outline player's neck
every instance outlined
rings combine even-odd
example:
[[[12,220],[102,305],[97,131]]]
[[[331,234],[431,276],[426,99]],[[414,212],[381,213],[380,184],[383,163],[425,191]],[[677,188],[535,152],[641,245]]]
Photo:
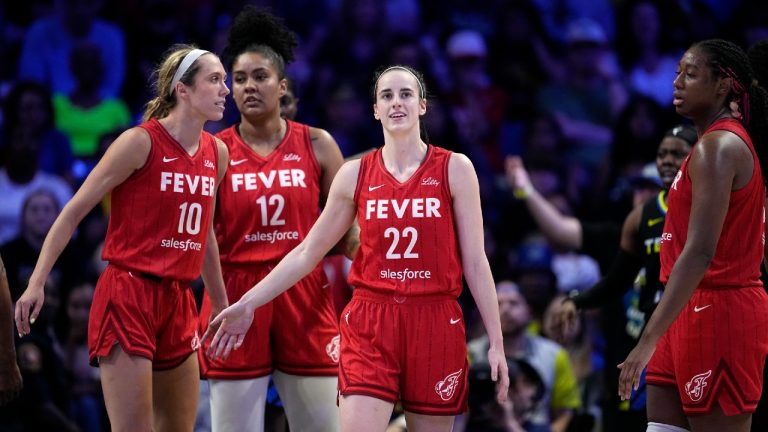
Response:
[[[400,180],[404,177],[406,179],[420,167],[426,157],[428,146],[420,139],[416,142],[409,142],[394,140],[387,140],[382,150],[382,159],[388,171],[394,176]]]
[[[245,143],[255,150],[259,151],[264,150],[270,151],[278,146],[283,139],[287,131],[287,122],[278,116],[257,124],[246,121],[241,122],[238,127],[238,132]]]

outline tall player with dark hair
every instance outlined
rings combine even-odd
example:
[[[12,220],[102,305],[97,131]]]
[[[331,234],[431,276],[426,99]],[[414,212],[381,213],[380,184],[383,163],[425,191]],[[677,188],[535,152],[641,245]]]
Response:
[[[296,37],[274,15],[247,5],[236,18],[230,31],[224,58],[232,76],[232,94],[240,115],[240,121],[217,135],[229,149],[230,164],[219,192],[214,224],[219,247],[228,300],[234,302],[269,273],[286,254],[303,240],[318,217],[327,198],[331,182],[344,161],[338,146],[329,132],[282,118],[280,101],[287,91],[286,64],[293,60]],[[321,265],[317,265],[290,290],[255,311],[255,323],[246,335],[244,348],[225,359],[209,358],[200,353],[202,376],[209,379],[211,392],[211,420],[214,431],[262,430],[268,382],[272,373],[292,430],[338,431],[338,410],[335,401],[338,384],[339,330],[327,278]],[[207,329],[211,309],[209,299],[204,297],[200,318],[201,330]]]
[[[469,158],[425,143],[420,136],[420,118],[427,111],[426,90],[421,74],[406,66],[393,66],[375,74],[373,116],[382,123],[385,146],[357,160],[345,162],[333,182],[326,207],[307,237],[281,261],[270,274],[212,322],[221,325],[207,352],[216,357],[225,357],[240,345],[253,319],[253,311],[287,289],[312,270],[358,217],[360,228],[360,248],[352,264],[350,283],[356,287],[351,301],[342,313],[339,385],[342,430],[385,430],[396,400],[402,400],[409,429],[451,431],[454,416],[467,410],[467,363],[464,324],[457,298],[462,288],[462,271],[475,300],[490,338],[489,360],[493,379],[498,381],[497,398],[505,400],[509,383],[493,280],[484,250],[479,188],[476,174]]]
[[[669,207],[661,242],[661,280],[665,285],[665,292],[637,345],[620,366],[619,393],[626,399],[647,363],[649,431],[748,431],[762,388],[762,370],[768,347],[768,298],[760,280],[765,234],[765,180],[763,174],[768,168],[768,93],[755,83],[748,56],[738,46],[723,40],[707,40],[695,44],[683,54],[674,83],[674,105],[678,113],[692,120],[700,137],[672,184],[668,199]]]
[[[214,235],[212,226],[216,189],[228,163],[227,147],[203,130],[205,121],[222,119],[227,94],[226,73],[217,55],[188,45],[178,45],[171,48],[156,70],[155,97],[147,104],[144,123],[121,134],[112,144],[72,199],[64,208],[48,233],[28,286],[16,305],[16,325],[22,335],[28,334],[40,311],[44,297],[43,288],[53,265],[82,219],[106,194],[111,192],[112,208],[102,256],[109,264],[98,281],[89,318],[88,340],[90,361],[100,367],[103,392],[112,430],[168,431],[191,430],[194,425],[199,388],[199,367],[195,351],[199,345],[196,304],[189,282],[202,274],[216,310],[227,305],[220,272],[216,241],[206,241]]]

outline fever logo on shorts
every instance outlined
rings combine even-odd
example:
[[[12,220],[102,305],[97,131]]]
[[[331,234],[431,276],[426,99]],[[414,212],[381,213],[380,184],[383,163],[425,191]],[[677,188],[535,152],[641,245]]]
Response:
[[[332,359],[334,363],[338,363],[340,354],[340,336],[336,334],[327,345],[326,350],[327,355]]]
[[[195,330],[195,332],[191,342],[191,347],[193,350],[197,350],[200,348],[201,344],[199,336],[197,330]]]
[[[711,369],[706,372],[693,376],[690,381],[686,382],[685,388],[686,392],[690,398],[693,402],[697,402],[701,400],[703,396],[705,388],[708,386],[707,379],[711,376],[712,372]]]
[[[452,373],[447,376],[442,380],[436,383],[435,390],[442,400],[447,401],[451,399],[454,395],[456,389],[459,383],[459,379],[463,370],[464,369],[460,369],[459,371]]]

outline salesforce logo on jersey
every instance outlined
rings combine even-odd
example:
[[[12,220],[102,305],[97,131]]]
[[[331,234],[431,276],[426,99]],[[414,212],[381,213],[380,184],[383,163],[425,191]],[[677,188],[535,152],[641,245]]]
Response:
[[[403,282],[407,280],[420,279],[431,279],[431,271],[427,270],[411,270],[407,268],[401,271],[394,271],[389,269],[385,269],[380,271],[380,279],[389,279],[401,281]]]

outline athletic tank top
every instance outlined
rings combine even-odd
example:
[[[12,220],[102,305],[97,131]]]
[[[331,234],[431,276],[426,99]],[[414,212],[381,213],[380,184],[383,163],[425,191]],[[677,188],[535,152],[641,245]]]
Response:
[[[103,259],[125,268],[148,273],[159,277],[183,280],[193,280],[199,276],[208,233],[212,217],[218,167],[218,153],[214,137],[206,132],[202,133],[199,147],[193,157],[174,139],[155,118],[139,126],[150,134],[151,148],[145,165],[112,191],[110,219],[102,255]]]
[[[643,263],[645,271],[645,280],[641,282],[639,298],[639,310],[645,313],[645,317],[650,317],[663,291],[663,286],[660,281],[660,247],[667,209],[666,199],[668,192],[663,190],[655,198],[650,200],[643,206],[638,234],[643,246]]]
[[[268,156],[262,157],[252,150],[242,139],[234,125],[217,135],[229,148],[230,162],[227,172],[218,193],[218,200],[214,222],[222,264],[244,264],[277,262],[302,241],[319,216],[320,202],[320,170],[309,136],[309,126],[288,121],[286,133],[282,141]]]
[[[442,294],[458,297],[462,287],[462,273],[448,177],[448,163],[452,152],[430,145],[423,163],[408,180],[402,183],[388,172],[383,162],[381,149],[367,155],[361,159],[355,197],[357,208],[357,219],[360,226],[360,248],[353,262],[348,282],[357,289],[401,296],[416,296]]]
[[[755,287],[763,286],[760,280],[760,266],[763,258],[765,189],[759,161],[750,138],[740,121],[733,119],[722,119],[713,123],[703,134],[719,130],[725,130],[735,134],[746,143],[753,157],[753,176],[743,188],[731,192],[729,205],[721,234],[717,245],[715,254],[699,286],[714,288]],[[669,208],[662,237],[661,256],[661,282],[666,283],[675,262],[681,253],[686,241],[692,202],[692,185],[688,170],[689,156],[684,162],[670,190],[668,202]]]

